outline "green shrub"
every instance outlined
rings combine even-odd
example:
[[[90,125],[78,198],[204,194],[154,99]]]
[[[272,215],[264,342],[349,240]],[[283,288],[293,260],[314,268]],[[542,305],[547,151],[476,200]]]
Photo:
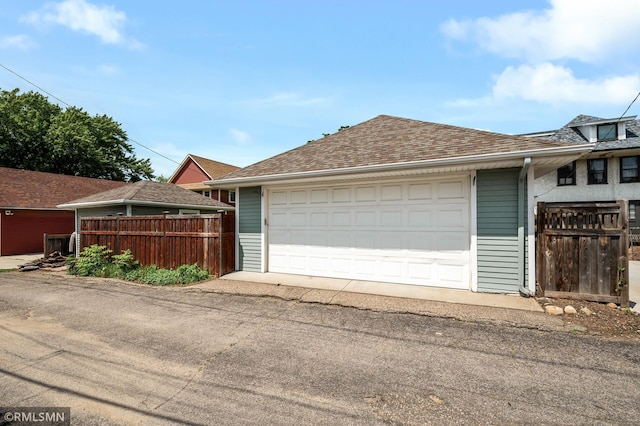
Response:
[[[95,244],[88,247],[85,247],[78,257],[68,263],[68,271],[70,274],[82,276],[104,276],[104,275],[109,264],[109,257],[112,251],[103,246],[95,245]]]
[[[120,278],[123,278],[130,272],[138,269],[140,265],[138,261],[134,259],[134,257],[129,248],[120,254],[112,256],[113,266],[113,276]]]
[[[146,284],[157,285],[187,284],[207,279],[210,276],[208,272],[203,270],[195,264],[193,265],[183,265],[176,269],[159,269],[154,265],[130,271],[123,277],[127,280],[141,282]]]
[[[196,265],[183,265],[176,269],[160,269],[153,265],[141,268],[139,262],[135,260],[130,250],[126,250],[120,254],[112,255],[112,251],[103,246],[93,245],[84,249],[77,258],[67,257],[68,273],[75,275],[115,278],[155,285],[164,285],[187,284],[207,279],[211,275]]]

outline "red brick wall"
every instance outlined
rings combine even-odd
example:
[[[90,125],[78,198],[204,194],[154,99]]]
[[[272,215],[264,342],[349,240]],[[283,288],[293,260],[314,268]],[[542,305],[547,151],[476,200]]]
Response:
[[[74,211],[68,211],[20,210],[11,210],[12,215],[7,215],[5,210],[0,210],[0,255],[7,255],[39,253],[43,252],[43,237],[45,233],[52,234],[71,234],[74,230]]]

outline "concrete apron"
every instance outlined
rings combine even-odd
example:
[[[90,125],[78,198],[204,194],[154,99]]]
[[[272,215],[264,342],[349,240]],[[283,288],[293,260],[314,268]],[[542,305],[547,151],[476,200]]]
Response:
[[[330,291],[352,293],[368,294],[451,303],[522,310],[538,312],[544,312],[535,298],[526,298],[516,294],[500,294],[476,293],[466,290],[445,289],[443,288],[364,281],[275,273],[270,272],[262,273],[240,271],[225,275],[220,279],[249,282],[324,290]]]
[[[225,275],[222,279],[309,288],[352,293],[370,294],[444,302],[535,311],[543,311],[534,298],[525,298],[518,295],[510,295],[479,293],[475,293],[465,290],[456,290],[431,287],[338,279],[274,273],[255,273],[242,271]],[[630,305],[633,311],[640,313],[640,261],[629,261],[629,283]],[[0,256],[0,270],[7,269],[16,269],[21,265],[43,257],[42,253],[35,254]]]
[[[0,256],[0,270],[7,269],[18,269],[19,266],[35,260],[43,258],[43,253],[35,253],[37,254],[14,255]]]

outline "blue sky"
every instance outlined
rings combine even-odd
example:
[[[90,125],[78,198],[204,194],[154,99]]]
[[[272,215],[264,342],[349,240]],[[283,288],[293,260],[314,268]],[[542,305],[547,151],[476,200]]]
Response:
[[[337,130],[341,125],[354,125],[382,114],[506,133],[523,133],[558,128],[579,114],[617,118],[640,91],[640,4],[637,0],[469,1],[372,0],[272,1],[224,1],[24,0],[3,2],[0,12],[0,63],[69,104],[81,107],[91,114],[106,114],[121,124],[129,137],[175,161],[168,160],[132,142],[138,158],[150,158],[155,172],[168,177],[188,153],[244,167]],[[0,89],[39,90],[5,69],[0,67]],[[640,100],[626,114],[640,114]]]

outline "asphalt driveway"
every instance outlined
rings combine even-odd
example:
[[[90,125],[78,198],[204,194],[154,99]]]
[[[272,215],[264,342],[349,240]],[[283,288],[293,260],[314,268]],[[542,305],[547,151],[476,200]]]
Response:
[[[556,332],[411,314],[381,312],[268,297],[210,293],[198,288],[157,288],[113,281],[66,276],[0,272],[0,406],[47,406],[70,407],[74,424],[502,424],[506,423],[619,424],[637,423],[640,416],[640,345]]]

